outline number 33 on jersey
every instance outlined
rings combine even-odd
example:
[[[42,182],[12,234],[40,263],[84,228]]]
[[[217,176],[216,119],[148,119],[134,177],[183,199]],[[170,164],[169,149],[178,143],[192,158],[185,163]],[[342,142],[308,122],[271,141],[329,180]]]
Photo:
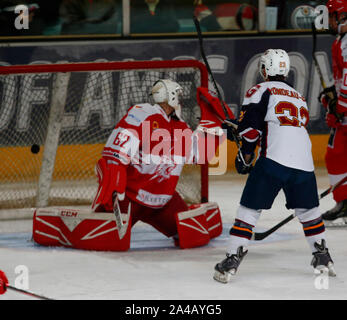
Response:
[[[283,165],[307,171],[313,171],[314,167],[311,152],[311,142],[306,129],[309,119],[309,114],[307,104],[305,99],[301,94],[284,82],[274,81],[268,81],[259,84],[248,90],[244,99],[241,112],[239,129],[240,135],[248,141],[257,139],[261,139],[261,155],[271,159]],[[282,140],[289,135],[290,139]],[[285,145],[282,141],[286,141]]]

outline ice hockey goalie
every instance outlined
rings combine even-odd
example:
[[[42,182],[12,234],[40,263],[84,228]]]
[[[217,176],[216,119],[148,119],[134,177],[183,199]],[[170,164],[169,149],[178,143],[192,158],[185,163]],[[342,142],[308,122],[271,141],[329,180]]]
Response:
[[[92,204],[92,211],[86,210],[55,208],[43,208],[35,210],[33,226],[33,238],[39,244],[49,246],[64,246],[82,249],[96,250],[127,251],[130,247],[132,227],[139,221],[149,224],[166,236],[174,239],[175,245],[183,249],[206,245],[211,239],[220,235],[222,231],[221,213],[217,204],[209,202],[188,206],[175,189],[184,164],[191,163],[203,163],[214,157],[217,147],[226,139],[221,127],[224,115],[220,101],[203,88],[198,88],[198,100],[201,110],[201,121],[194,133],[180,117],[181,107],[180,98],[183,90],[178,83],[168,79],[161,79],[154,84],[151,91],[154,101],[153,105],[146,103],[132,106],[116,126],[108,138],[101,157],[97,163],[96,169],[99,185],[97,193]],[[115,205],[120,212],[123,224],[121,233],[115,219],[114,210]],[[234,119],[231,111],[227,118]]]

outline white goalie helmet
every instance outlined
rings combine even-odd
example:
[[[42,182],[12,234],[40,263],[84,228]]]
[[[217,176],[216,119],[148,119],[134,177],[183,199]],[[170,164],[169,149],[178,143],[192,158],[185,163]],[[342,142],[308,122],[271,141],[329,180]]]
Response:
[[[269,49],[260,57],[259,64],[259,71],[262,76],[265,80],[270,76],[282,75],[287,78],[290,68],[290,60],[288,55],[286,51],[281,49]]]
[[[151,92],[153,98],[155,103],[159,103],[166,102],[175,109],[177,115],[179,116],[181,110],[181,106],[180,101],[182,97],[183,93],[183,89],[178,83],[173,81],[169,79],[161,79],[156,81],[153,86]]]

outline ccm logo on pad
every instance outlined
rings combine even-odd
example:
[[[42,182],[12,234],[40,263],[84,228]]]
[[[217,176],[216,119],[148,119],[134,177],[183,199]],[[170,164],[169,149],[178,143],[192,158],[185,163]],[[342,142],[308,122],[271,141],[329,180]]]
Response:
[[[62,210],[60,214],[61,216],[72,217],[77,217],[78,213],[77,211]]]

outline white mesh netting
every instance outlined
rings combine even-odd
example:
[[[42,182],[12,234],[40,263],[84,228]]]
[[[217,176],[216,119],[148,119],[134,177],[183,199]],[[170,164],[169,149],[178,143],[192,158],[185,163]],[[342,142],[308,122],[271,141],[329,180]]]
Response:
[[[169,66],[160,69],[151,67],[151,62],[146,62],[143,69],[126,70],[126,62],[122,69],[109,71],[84,71],[65,72],[63,80],[57,83],[60,72],[35,73],[34,67],[32,73],[18,74],[0,74],[0,163],[0,208],[20,208],[36,206],[39,193],[47,193],[47,205],[87,205],[91,203],[97,188],[97,182],[94,170],[96,162],[99,158],[105,142],[116,123],[123,117],[129,107],[137,103],[151,102],[149,92],[154,82],[161,78],[170,78],[180,83],[184,91],[182,117],[194,129],[198,122],[200,111],[196,101],[196,88],[202,84],[200,70],[195,67],[174,68]],[[177,189],[188,203],[201,202],[201,189],[202,179],[200,166],[185,166]],[[49,127],[52,132],[58,132],[58,146],[50,151],[53,171],[42,176],[44,149],[55,144],[50,140],[46,140]],[[50,115],[57,96],[61,107],[57,114]],[[51,182],[39,184],[40,174],[42,179]]]

